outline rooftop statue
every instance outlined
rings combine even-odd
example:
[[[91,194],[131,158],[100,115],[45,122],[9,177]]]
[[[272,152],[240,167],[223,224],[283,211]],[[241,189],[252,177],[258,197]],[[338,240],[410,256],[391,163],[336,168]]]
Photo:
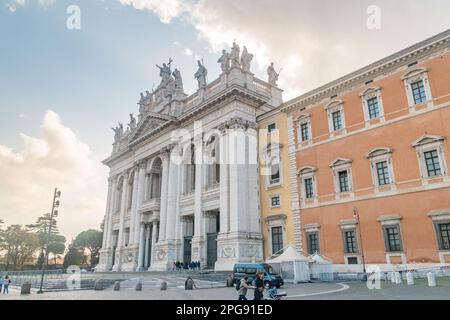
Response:
[[[183,93],[184,91],[183,87],[183,83],[180,71],[177,69],[176,68],[172,74],[174,78],[175,91]]]
[[[129,122],[128,126],[131,132],[132,131],[136,128],[137,125],[136,120],[133,114],[130,114],[130,124]]]
[[[119,123],[117,127],[111,129],[115,132],[114,140],[115,138],[115,142],[116,142],[122,138],[123,134],[124,134],[123,125],[122,123]]]
[[[277,82],[280,74],[282,70],[281,70],[277,73],[274,67],[274,63],[272,62],[270,66],[269,66],[267,70],[268,78],[268,82],[273,86],[277,86]]]
[[[203,63],[199,60],[198,61],[198,69],[194,76],[195,80],[196,78],[198,82],[198,88],[201,89],[206,87],[207,85],[207,81],[206,79],[208,72],[206,68]]]
[[[251,62],[254,56],[252,55],[254,54],[249,54],[247,49],[245,45],[242,53],[241,60],[241,65],[244,72],[250,72]]]
[[[236,42],[233,42],[233,46],[232,47],[230,56],[231,62],[231,68],[236,67],[240,67],[240,49],[239,45],[236,44]]]
[[[219,58],[218,63],[220,63],[221,69],[223,73],[227,73],[229,71],[230,67],[230,54],[225,50],[222,51],[222,56]]]
[[[171,63],[174,61],[170,58],[169,57],[169,61],[167,64],[165,63],[164,62],[162,67],[161,67],[158,65],[155,66],[160,69],[160,77],[162,78],[161,80],[160,87],[165,87],[169,82],[171,78],[172,80],[171,73],[172,75],[171,68]]]
[[[140,101],[138,102],[139,108],[139,114],[141,115],[145,113],[146,103],[146,98],[142,92],[140,94]]]

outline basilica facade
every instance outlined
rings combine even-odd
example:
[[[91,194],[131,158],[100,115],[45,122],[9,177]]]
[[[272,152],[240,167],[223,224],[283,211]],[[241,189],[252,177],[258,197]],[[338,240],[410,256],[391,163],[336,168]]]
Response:
[[[194,76],[198,83],[198,91],[191,95],[185,94],[181,74],[178,69],[172,70],[172,60],[159,66],[161,82],[155,91],[140,95],[138,119],[130,113],[130,122],[125,130],[122,124],[115,128],[115,139],[112,153],[103,163],[110,168],[107,208],[104,225],[104,234],[100,259],[96,271],[141,271],[150,270],[161,271],[170,269],[175,261],[199,261],[202,267],[218,270],[231,270],[236,262],[263,261],[263,238],[261,230],[259,199],[258,150],[256,120],[258,116],[280,106],[282,102],[282,92],[276,85],[278,75],[273,68],[268,70],[269,82],[258,79],[250,71],[252,56],[244,46],[241,54],[238,44],[234,44],[230,54],[225,51],[219,61],[222,72],[219,78],[209,83],[207,79],[207,68],[198,60],[198,70]]]

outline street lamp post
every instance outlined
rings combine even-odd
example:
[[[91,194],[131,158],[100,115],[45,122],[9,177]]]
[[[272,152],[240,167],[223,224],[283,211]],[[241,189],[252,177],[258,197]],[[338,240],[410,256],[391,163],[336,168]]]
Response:
[[[365,262],[364,252],[362,238],[362,233],[360,221],[359,211],[357,207],[354,207],[353,211],[354,217],[357,223],[359,231],[359,240],[361,251],[362,262],[363,268],[363,278],[365,282],[367,279],[366,269]]]
[[[52,204],[52,208],[50,213],[49,224],[47,230],[47,236],[45,246],[45,255],[44,260],[42,264],[42,271],[41,275],[40,288],[38,292],[36,293],[41,294],[43,293],[43,285],[45,273],[45,270],[48,264],[49,250],[49,243],[51,235],[51,233],[53,218],[57,216],[58,212],[55,208],[59,207],[61,201],[57,200],[61,196],[61,192],[60,190],[59,192],[57,188],[55,188],[54,193]]]

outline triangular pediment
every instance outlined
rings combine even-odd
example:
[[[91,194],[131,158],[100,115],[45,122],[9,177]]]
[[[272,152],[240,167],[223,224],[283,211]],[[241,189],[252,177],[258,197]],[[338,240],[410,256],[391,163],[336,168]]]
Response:
[[[138,124],[136,130],[132,133],[131,138],[131,142],[137,139],[143,135],[149,132],[156,130],[162,126],[167,124],[176,120],[174,117],[167,115],[157,113],[149,112],[144,116]]]
[[[336,159],[330,163],[330,167],[335,167],[343,165],[351,164],[352,162],[352,160],[344,158],[338,158]]]
[[[445,138],[446,137],[435,135],[429,135],[427,134],[418,139],[413,142],[412,146],[415,147],[416,147],[429,144],[443,141]]]

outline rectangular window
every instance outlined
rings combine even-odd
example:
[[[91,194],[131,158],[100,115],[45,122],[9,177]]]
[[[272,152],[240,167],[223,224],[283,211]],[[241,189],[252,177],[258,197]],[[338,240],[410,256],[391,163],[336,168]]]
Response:
[[[391,182],[389,171],[388,163],[387,161],[377,162],[376,165],[377,175],[378,185],[381,186],[390,184]]]
[[[368,109],[369,119],[374,119],[379,117],[380,115],[380,110],[379,106],[378,99],[377,97],[373,97],[375,98],[368,99],[367,102]]]
[[[390,226],[385,228],[386,249],[389,252],[399,252],[403,250],[399,226]]]
[[[308,253],[311,254],[319,253],[320,251],[319,244],[318,233],[316,232],[314,233],[308,233],[307,236]]]
[[[281,225],[280,227],[272,227],[272,253],[274,254],[282,250],[283,248],[283,233]]]
[[[280,196],[275,196],[271,197],[271,206],[274,207],[279,207],[281,204],[281,200]]]
[[[339,191],[342,192],[349,192],[350,190],[349,179],[348,175],[348,171],[340,171],[342,172],[338,172],[339,184]]]
[[[271,166],[271,170],[270,183],[271,185],[274,184],[280,183],[280,175],[279,164],[275,164]]]
[[[309,199],[313,198],[314,196],[313,178],[306,178],[308,179],[304,179],[305,195],[306,198]]]
[[[437,225],[439,242],[439,249],[442,250],[450,250],[450,223],[445,223]]]
[[[431,150],[433,151],[424,152],[424,156],[427,170],[428,177],[432,177],[441,175],[441,168],[439,160],[439,156],[437,150]]]
[[[269,124],[268,127],[268,132],[269,134],[276,130],[276,123],[271,123],[273,124]]]
[[[426,94],[423,80],[420,80],[420,81],[412,83],[411,86],[412,93],[414,101],[415,104],[419,104],[425,102],[427,98],[426,99]]]
[[[357,257],[349,257],[348,256],[347,261],[349,265],[353,265],[358,264],[358,260]]]
[[[344,231],[344,235],[345,249],[345,253],[357,253],[358,251],[356,236],[356,234],[355,230],[347,230],[349,231]]]
[[[342,125],[342,118],[341,111],[337,111],[332,113],[333,127],[333,129],[334,131],[341,130],[343,126]]]
[[[310,140],[309,124],[307,123],[303,123],[300,128],[301,128],[301,141],[306,141]]]

